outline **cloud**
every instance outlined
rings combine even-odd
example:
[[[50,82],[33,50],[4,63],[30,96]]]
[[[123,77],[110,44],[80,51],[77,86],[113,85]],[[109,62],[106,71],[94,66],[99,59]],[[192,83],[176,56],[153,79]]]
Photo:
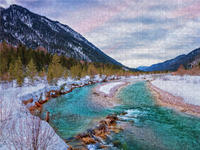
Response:
[[[6,8],[11,4],[16,2],[15,1],[15,0],[0,0],[0,6]]]
[[[135,67],[141,65],[149,65],[163,61],[176,57],[178,55],[189,52],[196,48],[200,47],[199,40],[199,32],[200,32],[198,15],[191,18],[186,17],[191,14],[191,10],[187,8],[193,1],[188,2],[183,0],[178,2],[179,1],[159,1],[153,0],[149,3],[146,1],[141,1],[135,6],[130,4],[128,8],[102,26],[99,27],[95,30],[90,33],[86,34],[86,37],[95,44],[108,54],[122,63],[131,67]],[[181,10],[189,10],[184,12],[184,14],[176,14]],[[198,7],[194,10],[198,11]],[[191,6],[189,8],[193,7],[195,6]]]
[[[196,48],[200,47],[200,42],[199,38],[200,32],[200,19],[198,15],[200,11],[200,0],[149,0],[151,1],[143,0],[56,0],[58,1],[50,0],[0,0],[0,5],[5,7],[13,3],[19,4],[35,12],[68,25],[85,36],[90,41],[110,56],[124,64],[130,67],[136,67],[142,65],[149,65],[160,62],[173,58],[180,54],[187,53]]]

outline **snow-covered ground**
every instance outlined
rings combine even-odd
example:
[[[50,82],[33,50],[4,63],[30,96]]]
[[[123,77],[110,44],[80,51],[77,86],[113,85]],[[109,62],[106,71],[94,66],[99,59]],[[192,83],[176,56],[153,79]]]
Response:
[[[100,85],[99,91],[106,94],[109,94],[112,88],[114,88],[114,87],[125,83],[123,82],[112,82],[110,83],[105,84],[101,86]]]
[[[152,84],[159,88],[172,94],[172,95],[182,97],[186,103],[197,105],[200,105],[200,76],[177,76],[165,75],[167,76],[162,76],[152,81]]]
[[[33,104],[40,99],[38,98],[45,98],[45,93],[46,93],[52,90],[60,90],[62,87],[62,90],[66,92],[70,90],[73,86],[77,85],[79,86],[87,84],[92,81],[95,82],[101,82],[107,77],[105,76],[101,76],[97,75],[93,78],[91,78],[88,76],[84,77],[79,80],[75,80],[71,78],[70,77],[66,79],[62,78],[58,80],[56,85],[49,85],[45,77],[42,79],[40,78],[33,83],[35,84],[30,84],[30,82],[26,78],[22,87],[19,87],[17,86],[15,81],[14,81],[11,83],[4,83],[6,84],[1,83],[0,86],[0,96],[9,101],[12,97],[16,97],[18,103],[21,100],[27,100],[33,98]]]
[[[79,80],[75,80],[71,78],[63,79],[59,79],[56,85],[49,85],[46,78],[39,78],[32,84],[28,81],[30,80],[26,79],[22,87],[18,87],[15,81],[8,83],[0,83],[0,129],[1,127],[0,134],[0,150],[12,149],[16,149],[12,146],[14,146],[13,141],[16,143],[21,143],[25,146],[30,142],[30,138],[29,140],[25,138],[28,134],[29,130],[27,130],[31,127],[30,120],[31,116],[32,116],[26,106],[22,104],[22,100],[27,100],[33,98],[33,103],[28,105],[32,105],[41,98],[44,99],[45,97],[45,93],[52,90],[58,90],[69,91],[74,86],[81,86],[89,83],[90,82],[102,82],[107,76],[102,76],[96,75],[93,79],[88,76],[84,77]],[[49,147],[46,149],[53,150],[63,150],[68,148],[68,146],[56,133],[49,142]],[[52,134],[54,131],[49,124],[42,120],[40,124],[43,131],[44,130]],[[46,133],[41,132],[41,136],[45,136],[48,138]],[[111,76],[106,79],[115,79],[115,76]],[[37,121],[41,119],[37,118],[33,121]],[[19,150],[21,145],[17,145]],[[26,149],[28,147],[23,147],[22,149]],[[10,136],[11,138],[13,140],[10,140]],[[19,140],[18,142],[14,140]],[[18,126],[17,128],[17,124],[19,124]],[[26,130],[24,129],[29,128]],[[27,144],[22,143],[24,142]]]
[[[99,87],[98,91],[107,95],[109,95],[111,93],[112,89],[118,86],[127,83],[125,82],[138,81],[151,80],[156,77],[161,76],[159,75],[155,75],[157,74],[152,75],[148,75],[149,74],[145,75],[134,76],[126,77],[122,77],[121,76],[120,81],[107,83],[99,86]],[[109,77],[112,78],[114,78],[114,76]]]
[[[40,79],[37,81],[32,85],[29,83],[27,79],[22,87],[17,87],[15,81],[11,83],[0,84],[0,107],[1,113],[0,111],[1,116],[0,118],[1,122],[0,123],[2,131],[0,137],[0,150],[15,149],[19,149],[22,147],[19,143],[23,145],[23,149],[28,149],[28,145],[30,149],[30,136],[29,132],[32,130],[28,131],[28,129],[34,124],[30,124],[31,120],[30,121],[31,115],[26,107],[22,104],[22,100],[33,98],[35,102],[39,99],[40,95],[45,93],[47,91],[53,89],[58,89],[60,85],[56,86],[50,86],[45,79]],[[40,123],[42,131],[48,131],[49,134],[52,135],[52,139],[50,140],[49,146],[46,148],[50,150],[55,150],[59,149],[63,150],[68,148],[68,147],[64,141],[56,134],[54,134],[54,131],[49,124],[44,121],[41,121]],[[48,136],[45,132],[45,134],[40,133],[40,137],[44,136]],[[34,123],[41,119],[36,117],[36,119],[34,119]],[[18,127],[13,127],[13,125],[15,125],[18,124]],[[27,138],[23,138],[20,136],[23,136]],[[17,142],[13,139],[16,138]],[[52,142],[55,144],[50,144]],[[19,129],[22,128],[23,126],[23,129]]]

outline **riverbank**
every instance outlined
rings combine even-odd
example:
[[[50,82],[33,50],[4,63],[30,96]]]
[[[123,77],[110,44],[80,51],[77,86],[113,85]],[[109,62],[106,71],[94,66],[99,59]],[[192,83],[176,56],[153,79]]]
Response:
[[[179,149],[183,149],[187,145],[189,150],[194,148],[199,149],[199,141],[198,141],[200,133],[199,123],[199,118],[188,116],[181,113],[177,113],[171,109],[168,109],[164,107],[160,107],[156,105],[151,94],[146,86],[146,83],[143,79],[143,82],[138,82],[122,89],[118,96],[122,102],[121,106],[111,108],[99,109],[91,100],[92,89],[96,86],[88,86],[74,90],[70,93],[55,99],[53,99],[44,105],[45,111],[50,111],[52,115],[50,120],[50,124],[57,129],[57,133],[70,145],[76,149],[82,148],[87,149],[103,148],[105,146],[109,149],[131,149],[133,148],[137,150],[144,149]],[[119,119],[117,121],[117,127],[120,127],[117,134],[113,131],[109,131],[109,126],[105,128],[104,123],[108,115],[116,114]],[[98,128],[100,124],[101,128]]]
[[[71,145],[71,148],[79,149],[88,147],[89,150],[92,147],[102,147],[107,146],[103,142],[111,133],[115,133],[120,132],[121,128],[117,126],[115,120],[117,120],[116,116],[109,116],[114,113],[107,112],[108,109],[99,109],[98,104],[93,101],[91,103],[91,97],[92,91],[95,85],[75,89],[70,93],[66,95],[53,99],[44,105],[43,114],[42,116],[45,116],[45,112],[49,111],[51,115],[49,123],[53,126],[58,129],[57,131],[60,136],[66,141],[67,145]],[[114,81],[113,80],[107,83],[100,83],[101,86],[97,85],[95,86],[99,87],[103,87],[108,90],[108,94],[111,99],[111,95],[115,96],[119,89],[127,83],[120,80]],[[69,129],[75,131],[70,133]],[[59,120],[62,118],[62,121]]]
[[[99,85],[92,90],[92,102],[95,103],[95,104],[105,108],[111,108],[117,106],[121,104],[120,100],[117,97],[117,95],[121,89],[127,86],[127,85],[131,83],[127,81],[119,81],[121,80],[113,82],[106,83]]]
[[[103,146],[107,146],[102,143],[111,133],[115,133],[120,131],[121,129],[120,127],[114,126],[117,123],[114,123],[117,118],[113,116],[114,117],[108,116],[115,113],[107,112],[108,108],[99,108],[99,104],[91,100],[91,96],[95,87],[95,85],[92,86],[88,86],[76,89],[75,89],[70,93],[59,98],[53,99],[44,105],[43,114],[42,116],[45,116],[45,112],[49,111],[51,115],[50,120],[50,124],[58,129],[57,131],[62,138],[66,140],[66,143],[74,148],[84,148],[93,146],[96,147]],[[128,82],[125,82],[123,78],[122,80],[113,81],[113,80],[107,83],[101,83],[96,85],[97,88],[103,96],[110,98],[114,98],[122,87],[127,85]],[[74,131],[72,132],[68,131],[69,129]],[[63,118],[61,122],[59,118]],[[102,88],[99,87],[104,87],[102,92]],[[106,90],[104,94],[104,89]],[[57,106],[56,108],[53,106]]]
[[[178,96],[174,96],[174,95],[159,88],[154,85],[150,82],[148,82],[147,85],[150,90],[152,93],[157,104],[161,106],[163,106],[177,110],[181,112],[183,112],[187,114],[194,115],[200,117],[200,106],[186,103],[182,97]],[[180,88],[182,87],[178,87],[176,88]]]
[[[114,80],[118,78],[115,76],[108,76],[110,77],[96,75],[92,78],[88,76],[84,77],[79,80],[75,80],[70,78],[64,79],[59,79],[56,85],[50,85],[45,78],[43,79],[38,78],[34,83],[30,83],[29,80],[25,80],[25,81],[22,87],[18,87],[14,81],[7,83],[1,83],[0,86],[0,104],[2,110],[1,113],[1,121],[5,119],[7,124],[15,124],[17,120],[20,120],[19,117],[23,120],[23,125],[24,125],[23,129],[27,128],[26,134],[30,134],[32,130],[28,131],[28,125],[26,128],[26,123],[32,122],[29,116],[33,116],[29,113],[35,114],[39,113],[42,109],[42,105],[48,101],[48,100],[70,92],[74,89],[80,87],[91,84],[107,81]],[[48,149],[57,149],[59,146],[59,149],[67,149],[68,145],[56,134],[55,134],[55,138],[53,138],[51,143]],[[6,127],[5,129],[2,129],[2,134],[0,138],[0,148],[0,150],[2,146],[4,150],[7,146],[12,147],[12,142],[9,138],[4,139],[4,137],[7,137],[9,133],[8,130],[11,130]],[[54,131],[51,126],[44,121],[41,121],[41,128],[45,127],[48,132],[54,133]],[[38,117],[32,123],[33,126],[35,122],[39,122],[40,119]],[[16,129],[12,129],[11,132],[14,133],[18,131],[17,126]],[[1,141],[6,141],[6,145],[3,143]],[[10,142],[11,146],[7,144],[9,144]]]

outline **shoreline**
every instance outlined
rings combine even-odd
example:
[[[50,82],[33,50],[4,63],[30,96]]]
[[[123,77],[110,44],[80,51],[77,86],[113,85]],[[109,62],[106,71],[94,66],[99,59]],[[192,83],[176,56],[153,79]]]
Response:
[[[72,139],[70,140],[66,140],[66,143],[71,146],[69,147],[72,149],[80,149],[84,148],[91,149],[88,147],[94,147],[102,149],[102,148],[105,149],[109,147],[109,146],[104,143],[103,141],[107,139],[111,133],[113,133],[117,134],[124,129],[118,122],[119,118],[116,114],[111,114],[104,117],[100,119],[96,120],[96,122],[93,127],[84,132],[80,133],[75,136],[69,139]],[[91,102],[102,107],[107,108],[111,108],[120,105],[120,101],[117,97],[117,96],[121,89],[129,85],[131,82],[120,80],[116,80],[118,81],[112,81],[104,83],[93,88],[91,92]],[[100,90],[100,87],[105,86],[106,86],[109,85],[109,92],[104,93],[104,92]],[[114,84],[112,83],[116,83],[116,84],[110,87],[109,83],[110,84]],[[119,115],[124,115],[127,113],[123,113]],[[75,145],[71,145],[72,142]]]
[[[43,104],[44,104],[53,98],[57,98],[58,97],[72,92],[74,89],[79,88],[90,85],[96,84],[96,82],[89,82],[88,84],[80,85],[76,84],[78,85],[73,84],[70,90],[66,91],[58,90],[52,90],[45,93],[45,98],[44,100],[40,99],[37,101],[36,101],[34,105],[29,107],[28,108],[31,114],[33,114],[33,115],[39,111],[40,114],[43,108]],[[21,101],[23,102],[22,103],[26,106],[28,106],[26,105],[33,102],[33,98],[30,99]]]
[[[126,81],[115,81],[115,82],[111,82],[105,83],[101,85],[96,86],[92,91],[92,95],[90,96],[92,96],[91,101],[96,104],[102,107],[106,108],[110,108],[120,105],[121,103],[119,99],[117,97],[118,94],[121,90],[122,89],[130,84],[130,82]],[[108,94],[101,91],[100,92],[100,87],[105,86],[108,84],[114,83],[118,83],[117,82],[122,82],[121,84],[114,86],[111,88]]]
[[[191,115],[195,116],[200,117],[200,106],[186,103],[182,97],[178,97],[173,95],[172,94],[161,89],[155,86],[150,82],[147,82],[147,86],[151,92],[154,97],[154,99],[157,105],[158,105],[174,109],[174,110]]]
[[[64,95],[73,91],[74,89],[82,87],[89,85],[93,85],[98,83],[107,84],[111,83],[112,82],[118,82],[119,79],[107,79],[100,81],[94,81],[90,80],[88,83],[80,84],[82,85],[76,84],[72,84],[70,89],[65,91],[64,91],[60,89],[55,90],[51,90],[45,93],[45,97],[44,99],[40,99],[40,98],[35,102],[33,106],[28,107],[28,103],[29,104],[33,102],[33,98],[26,100],[22,100],[22,102],[33,116],[34,115],[40,114],[43,108],[43,104],[44,104],[53,98],[55,98]],[[118,132],[122,129],[119,127],[117,127],[115,123],[114,124],[114,125],[107,123],[105,124],[104,122],[106,121],[111,122],[115,122],[117,119],[117,118],[109,116],[107,116],[107,117],[97,121],[97,126],[95,125],[96,129],[95,127],[94,129],[98,135],[96,136],[102,137],[100,136],[107,137],[110,133],[111,131],[116,132]],[[78,141],[81,141],[87,145],[86,143],[89,143],[98,142],[94,140],[91,142],[92,138],[91,140],[90,136],[85,138],[85,137],[80,136],[75,138],[80,140]],[[110,95],[114,96],[117,92],[119,92],[122,87],[123,89],[122,85],[120,85],[115,87],[111,90],[113,94]],[[49,119],[49,112],[47,112],[44,120],[48,123]],[[73,149],[70,143],[65,140],[61,138],[67,144],[68,148],[69,149]],[[105,131],[98,127],[104,126],[105,129],[106,127],[108,131],[105,132]],[[127,83],[123,86],[126,86],[128,82],[125,82]],[[103,145],[102,145],[103,147],[105,146]]]
[[[47,91],[44,93],[44,97],[42,98],[41,94],[43,93],[40,93],[40,97],[34,102],[33,98],[34,97],[32,97],[28,99],[23,99],[22,102],[28,109],[32,115],[36,115],[36,117],[39,112],[40,114],[43,108],[43,104],[44,104],[53,98],[57,98],[58,97],[72,92],[74,89],[79,88],[90,85],[93,85],[99,83],[105,83],[110,82],[117,79],[110,78],[112,79],[109,79],[105,78],[104,80],[100,81],[94,81],[90,80],[86,83],[82,84],[76,84],[74,83],[69,85],[71,86],[70,89],[64,90],[60,88],[59,89],[55,89]],[[29,106],[29,104],[33,103],[33,102],[35,103],[33,105]]]

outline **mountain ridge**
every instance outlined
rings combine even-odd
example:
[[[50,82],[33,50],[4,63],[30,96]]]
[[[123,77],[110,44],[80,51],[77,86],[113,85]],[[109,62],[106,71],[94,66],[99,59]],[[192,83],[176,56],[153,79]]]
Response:
[[[53,21],[44,16],[39,15],[34,13],[23,7],[15,4],[14,4],[9,7],[5,9],[5,8],[0,9],[0,42],[5,41],[12,45],[18,45],[20,42],[30,48],[35,49],[40,46],[44,47],[49,52],[54,54],[55,53],[65,55],[65,56],[74,58],[78,60],[82,60],[90,62],[99,62],[108,63],[116,65],[123,66],[123,65],[107,55],[98,48],[88,41],[88,40],[68,26],[61,23],[57,21]]]
[[[165,61],[157,64],[154,64],[150,66],[141,66],[137,68],[138,70],[145,71],[177,71],[177,69],[181,66],[179,65],[183,65],[186,69],[192,68],[193,64],[197,64],[199,62],[195,62],[200,58],[200,48],[198,48],[194,50],[187,54],[183,54],[176,57],[172,59],[168,60]]]

